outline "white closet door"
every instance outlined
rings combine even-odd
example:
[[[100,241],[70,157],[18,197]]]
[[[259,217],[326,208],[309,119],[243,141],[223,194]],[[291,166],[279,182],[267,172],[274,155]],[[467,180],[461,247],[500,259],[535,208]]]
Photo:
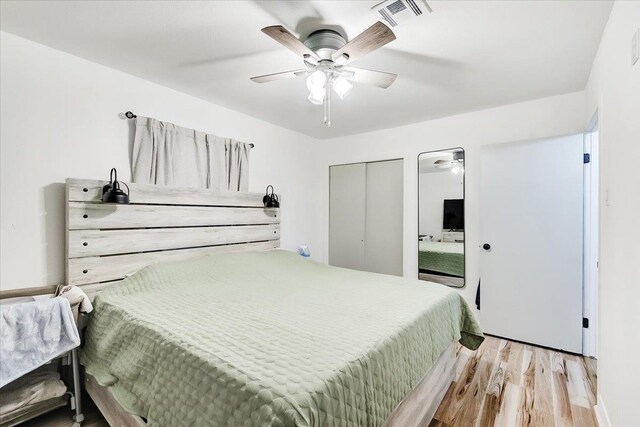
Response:
[[[365,231],[366,179],[366,163],[334,166],[330,167],[330,211],[329,264],[336,266],[361,270],[365,270],[365,253],[364,249]]]
[[[582,353],[583,166],[582,134],[534,141],[486,146],[481,155],[480,205],[481,244],[490,244],[490,249],[481,249],[481,325],[486,333],[576,353]]]
[[[372,272],[402,276],[403,272],[403,160],[392,160],[377,162],[367,163],[366,180],[367,185],[366,200],[365,253],[365,269]]]

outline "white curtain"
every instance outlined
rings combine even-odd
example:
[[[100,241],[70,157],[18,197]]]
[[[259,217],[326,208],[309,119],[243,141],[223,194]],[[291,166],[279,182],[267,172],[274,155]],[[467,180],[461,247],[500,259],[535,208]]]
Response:
[[[249,161],[250,144],[227,138],[223,138],[178,126],[151,118],[137,116],[132,159],[132,168],[133,182],[171,186],[208,188],[216,190],[247,191],[248,187]]]

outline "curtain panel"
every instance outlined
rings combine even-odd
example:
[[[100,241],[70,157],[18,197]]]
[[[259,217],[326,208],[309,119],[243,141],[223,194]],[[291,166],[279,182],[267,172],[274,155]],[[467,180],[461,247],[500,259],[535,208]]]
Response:
[[[132,170],[133,182],[140,183],[180,187],[194,187],[225,191],[248,191],[249,157],[250,144],[185,128],[151,118],[137,116],[135,123],[135,133],[132,157]]]

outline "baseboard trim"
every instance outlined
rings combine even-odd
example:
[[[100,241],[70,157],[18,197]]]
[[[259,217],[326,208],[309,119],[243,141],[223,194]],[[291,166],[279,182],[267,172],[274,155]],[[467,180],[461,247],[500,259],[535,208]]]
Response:
[[[606,408],[602,399],[602,397],[599,393],[597,396],[597,403],[594,407],[595,414],[598,422],[599,427],[612,427]]]

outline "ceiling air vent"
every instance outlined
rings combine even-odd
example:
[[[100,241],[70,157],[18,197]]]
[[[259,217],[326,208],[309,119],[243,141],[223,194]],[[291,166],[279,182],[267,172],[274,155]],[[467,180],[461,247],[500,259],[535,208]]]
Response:
[[[422,15],[424,12],[431,13],[432,9],[425,0],[387,0],[373,7],[372,11],[384,19],[386,23],[393,27],[397,26],[398,23],[409,18]]]

